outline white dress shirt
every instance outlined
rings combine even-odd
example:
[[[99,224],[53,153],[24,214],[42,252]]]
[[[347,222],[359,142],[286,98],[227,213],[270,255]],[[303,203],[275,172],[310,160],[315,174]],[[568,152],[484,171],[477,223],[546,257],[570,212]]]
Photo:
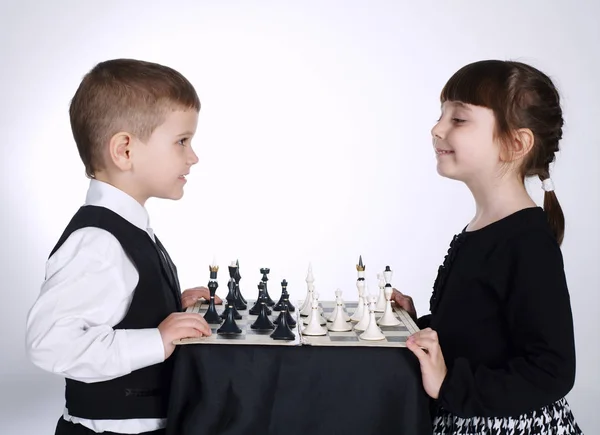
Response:
[[[91,383],[113,379],[128,374],[132,371],[164,361],[164,348],[159,329],[114,330],[113,326],[119,323],[128,311],[139,277],[138,272],[115,237],[107,231],[97,228],[88,227],[74,231],[47,262],[45,279],[38,298],[28,314],[26,338],[28,354],[33,363],[43,369],[82,382]],[[146,232],[154,240],[146,209],[132,197],[111,185],[95,180],[91,180],[85,204],[106,207]],[[63,416],[66,420],[81,424],[97,432],[110,431],[120,433],[134,434],[165,428],[166,419],[88,420],[71,416],[65,407]]]

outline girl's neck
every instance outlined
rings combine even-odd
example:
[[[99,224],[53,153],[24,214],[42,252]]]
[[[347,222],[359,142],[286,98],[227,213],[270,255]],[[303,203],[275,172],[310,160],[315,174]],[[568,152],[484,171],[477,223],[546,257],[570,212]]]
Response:
[[[536,206],[535,202],[530,197],[522,181],[516,176],[510,177],[500,177],[484,182],[466,183],[471,191],[475,200],[476,208],[476,212],[474,217],[467,227],[467,231],[475,231],[506,217],[522,209]]]

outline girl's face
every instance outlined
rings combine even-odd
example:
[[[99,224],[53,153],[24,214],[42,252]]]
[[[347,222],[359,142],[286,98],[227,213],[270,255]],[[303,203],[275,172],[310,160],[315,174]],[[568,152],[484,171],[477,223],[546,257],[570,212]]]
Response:
[[[492,177],[497,176],[502,166],[500,145],[494,137],[495,119],[492,109],[463,103],[458,101],[447,101],[442,104],[441,117],[432,129],[433,144],[437,160],[437,170],[439,174],[445,177],[462,181],[468,184],[487,181]]]

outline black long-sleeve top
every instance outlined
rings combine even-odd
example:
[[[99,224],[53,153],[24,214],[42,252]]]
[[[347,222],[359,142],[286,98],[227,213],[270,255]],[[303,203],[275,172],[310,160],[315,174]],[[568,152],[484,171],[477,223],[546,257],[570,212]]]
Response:
[[[564,397],[573,386],[575,375],[575,352],[572,316],[561,251],[548,225],[545,212],[539,207],[522,210],[479,230],[470,232],[464,231],[454,238],[445,260],[438,273],[431,302],[431,315],[419,320],[421,327],[429,326],[437,332],[448,371],[441,388],[437,404],[453,414],[462,417],[484,416],[489,417],[515,416],[538,409]]]

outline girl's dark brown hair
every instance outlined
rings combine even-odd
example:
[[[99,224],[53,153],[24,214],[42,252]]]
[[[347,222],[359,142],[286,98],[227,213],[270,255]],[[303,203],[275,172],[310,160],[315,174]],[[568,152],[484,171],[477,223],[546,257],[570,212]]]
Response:
[[[520,168],[521,178],[537,175],[541,181],[550,178],[549,165],[555,160],[555,154],[559,149],[559,142],[562,137],[563,118],[558,91],[549,77],[537,69],[529,65],[514,61],[486,60],[469,64],[458,70],[448,81],[441,92],[441,102],[450,101],[457,101],[491,109],[495,115],[496,123],[495,136],[505,145],[511,144],[515,130],[523,128],[529,129],[534,135],[534,145],[524,160]],[[563,241],[565,224],[563,211],[553,190],[544,193],[544,207],[552,230],[559,244]]]

